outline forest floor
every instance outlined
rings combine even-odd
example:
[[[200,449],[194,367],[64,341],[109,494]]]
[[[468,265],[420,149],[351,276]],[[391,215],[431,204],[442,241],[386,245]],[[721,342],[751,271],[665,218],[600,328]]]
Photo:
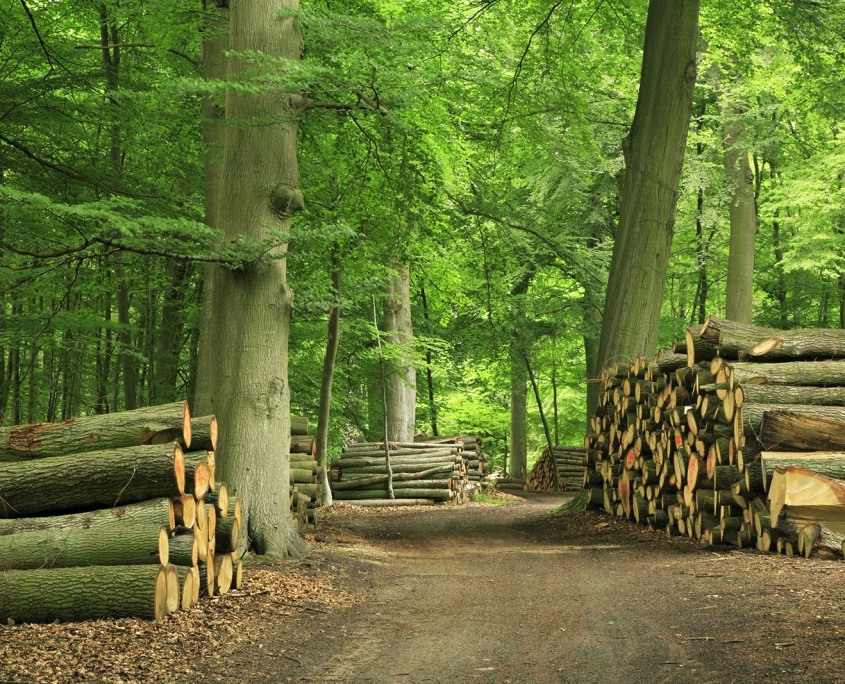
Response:
[[[156,623],[133,620],[108,620],[60,625],[0,626],[0,682],[161,682],[422,683],[426,682],[531,683],[677,682],[750,684],[771,681],[811,684],[845,682],[845,562],[828,558],[795,559],[726,547],[709,547],[685,538],[673,538],[590,511],[554,514],[563,497],[520,493],[501,502],[452,507],[377,509],[339,506],[326,512],[317,530],[308,533],[313,550],[305,559],[249,563],[243,588]]]

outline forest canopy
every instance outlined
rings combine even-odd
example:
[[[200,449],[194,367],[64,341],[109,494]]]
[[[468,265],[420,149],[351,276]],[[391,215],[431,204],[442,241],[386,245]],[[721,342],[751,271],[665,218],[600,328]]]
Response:
[[[587,380],[593,375],[626,164],[623,147],[637,108],[648,6],[646,0],[303,1],[276,14],[297,23],[304,42],[298,59],[255,49],[229,50],[225,56],[243,66],[232,78],[207,73],[207,44],[225,33],[224,10],[209,2],[164,0],[2,0],[0,34],[0,424],[50,421],[196,397],[204,284],[209,263],[236,274],[282,260],[293,296],[288,365],[291,412],[317,417],[330,309],[338,310],[339,328],[329,439],[331,450],[353,437],[380,437],[383,408],[378,373],[380,335],[383,363],[415,369],[412,426],[417,434],[480,434],[496,464],[506,465],[513,405],[526,406],[527,451],[536,455],[546,442],[527,370],[533,377],[556,443],[578,443],[583,439]],[[698,19],[694,88],[657,339],[667,346],[689,325],[731,310],[729,267],[734,229],[751,236],[747,302],[754,323],[772,327],[845,327],[845,4],[834,0],[716,0],[702,3]],[[233,239],[207,218],[209,143],[202,130],[230,98],[277,94],[286,97],[284,110],[257,109],[249,118],[227,117],[223,128],[297,125],[298,184],[275,203],[285,225]],[[411,326],[390,338],[384,329],[384,301],[406,296]],[[625,257],[646,267],[651,255],[631,252]]]

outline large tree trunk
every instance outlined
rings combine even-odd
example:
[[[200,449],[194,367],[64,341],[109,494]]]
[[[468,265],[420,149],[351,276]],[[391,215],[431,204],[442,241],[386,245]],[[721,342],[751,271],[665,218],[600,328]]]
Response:
[[[724,125],[724,165],[731,192],[729,213],[730,219],[730,240],[726,292],[726,318],[743,323],[752,323],[753,282],[757,217],[753,178],[747,151],[743,146],[744,126],[739,120]]]
[[[630,362],[638,355],[651,354],[656,346],[665,277],[674,229],[674,212],[690,117],[695,71],[699,0],[650,0],[638,100],[632,127],[624,145],[626,171],[621,198],[619,225],[617,229],[605,302],[599,357],[602,366],[618,361]]]
[[[384,313],[383,326],[389,346],[384,365],[385,371],[386,434],[389,441],[405,442],[413,440],[415,427],[416,399],[416,372],[412,359],[413,335],[410,302],[410,280],[408,266],[403,264],[389,281],[387,295],[384,301]]]
[[[218,445],[218,474],[242,500],[248,537],[257,553],[275,555],[297,554],[304,550],[304,543],[294,529],[289,504],[290,398],[288,380],[288,339],[292,296],[286,281],[285,245],[277,245],[260,262],[248,264],[236,270],[216,266],[211,287],[212,316],[205,318],[204,347],[200,349],[200,368],[212,373],[216,387],[203,389],[211,396],[197,396],[201,409],[211,407],[223,427]],[[271,239],[271,233],[288,234],[292,213],[303,207],[296,153],[297,103],[291,95],[273,91],[271,85],[264,85],[261,92],[228,91],[226,101],[224,144],[222,200],[219,209],[220,225],[229,241]],[[265,3],[231,2],[229,48],[237,55],[229,58],[228,74],[231,81],[241,78],[257,66],[241,53],[263,53],[274,59],[299,60],[302,46],[298,19],[279,10],[299,8],[297,1]],[[269,63],[258,67],[270,69]]]

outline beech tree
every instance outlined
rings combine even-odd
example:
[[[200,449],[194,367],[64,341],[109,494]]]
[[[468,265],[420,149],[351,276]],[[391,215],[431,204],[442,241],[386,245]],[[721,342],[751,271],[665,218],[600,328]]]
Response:
[[[626,169],[605,301],[598,360],[604,365],[618,361],[630,361],[634,356],[651,354],[656,347],[666,272],[674,234],[674,214],[688,128],[691,114],[692,96],[696,75],[696,45],[698,34],[698,0],[650,0],[645,36],[639,92],[634,119],[624,145]]]
[[[215,341],[200,348],[200,365],[214,380],[207,396],[197,395],[198,411],[215,413],[222,427],[218,450],[221,476],[243,501],[251,545],[257,552],[276,555],[297,554],[304,546],[292,525],[289,504],[290,399],[288,377],[288,342],[292,293],[286,281],[285,244],[279,241],[263,258],[235,269],[214,265],[209,314],[204,319],[203,339]],[[298,9],[298,2],[252,2],[233,0],[230,6],[227,79],[231,82],[226,97],[220,201],[216,214],[226,239],[233,242],[246,237],[259,242],[288,232],[292,214],[303,207],[296,151],[298,97],[271,87],[241,88],[244,79],[257,77],[255,71],[273,67],[284,71],[300,58],[302,43],[298,18],[289,11]]]

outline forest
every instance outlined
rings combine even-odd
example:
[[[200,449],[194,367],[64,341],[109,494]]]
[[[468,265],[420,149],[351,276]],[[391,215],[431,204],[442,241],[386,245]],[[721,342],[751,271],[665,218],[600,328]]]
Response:
[[[604,364],[654,353],[712,314],[772,328],[845,327],[845,3],[829,0],[635,0],[317,0],[249,3],[203,0],[3,0],[0,64],[0,425],[49,422],[187,399],[195,415],[216,414],[221,424],[221,461],[270,458],[289,441],[290,414],[308,416],[328,459],[350,440],[479,434],[494,465],[519,475],[547,444],[581,444],[590,400],[586,389]],[[258,548],[279,548],[288,542],[253,531]]]

